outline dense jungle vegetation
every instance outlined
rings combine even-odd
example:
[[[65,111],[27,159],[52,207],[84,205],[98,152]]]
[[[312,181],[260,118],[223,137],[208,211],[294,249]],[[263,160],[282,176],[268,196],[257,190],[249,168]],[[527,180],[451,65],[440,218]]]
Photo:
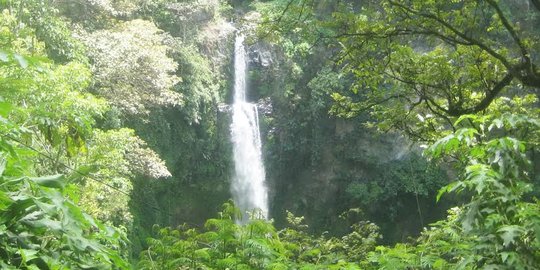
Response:
[[[0,269],[540,269],[540,104],[540,0],[383,0],[379,1],[329,0],[0,0]],[[244,225],[236,222],[241,214],[230,199],[230,183],[233,173],[230,134],[234,38],[240,30],[247,38],[249,99],[258,103],[270,206],[270,220],[254,217]]]

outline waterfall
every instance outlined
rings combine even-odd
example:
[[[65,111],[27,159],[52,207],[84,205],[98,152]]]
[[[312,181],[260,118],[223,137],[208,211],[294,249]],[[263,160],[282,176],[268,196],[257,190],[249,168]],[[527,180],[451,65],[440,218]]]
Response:
[[[234,92],[233,115],[231,130],[231,134],[233,145],[233,154],[235,166],[235,173],[233,181],[231,185],[231,191],[236,205],[241,211],[243,215],[242,221],[245,222],[248,217],[246,213],[259,210],[261,215],[266,218],[268,214],[267,192],[265,184],[265,171],[262,159],[258,112],[255,104],[247,102],[246,97],[246,79],[247,65],[245,49],[243,43],[245,38],[241,35],[238,35],[235,42],[234,67],[235,71]]]

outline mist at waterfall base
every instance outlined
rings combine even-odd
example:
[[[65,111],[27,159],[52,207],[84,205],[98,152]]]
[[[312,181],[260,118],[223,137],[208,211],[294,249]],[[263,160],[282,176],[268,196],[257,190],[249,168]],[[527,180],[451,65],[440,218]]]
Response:
[[[242,219],[237,221],[240,223],[246,222],[249,216],[248,213],[254,213],[257,218],[268,218],[268,212],[267,192],[265,184],[265,171],[262,159],[258,113],[256,105],[246,101],[246,82],[247,62],[245,49],[243,43],[245,38],[241,35],[238,35],[235,42],[234,66],[235,72],[234,93],[233,114],[231,128],[231,136],[233,144],[233,155],[235,167],[235,174],[231,186],[231,192],[235,203],[242,213]]]

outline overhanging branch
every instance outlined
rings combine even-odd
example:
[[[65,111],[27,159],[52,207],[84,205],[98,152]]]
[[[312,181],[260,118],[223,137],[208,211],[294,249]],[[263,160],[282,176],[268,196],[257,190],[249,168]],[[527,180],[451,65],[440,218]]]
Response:
[[[497,59],[508,69],[512,69],[512,66],[508,60],[503,56],[479,40],[475,39],[468,35],[460,31],[455,27],[448,22],[433,14],[420,12],[402,4],[389,0],[388,2],[392,5],[396,7],[400,8],[406,12],[409,12],[418,16],[435,21],[437,23],[450,31],[460,38],[480,48],[485,51],[492,56]]]
[[[507,73],[491,90],[486,92],[486,96],[475,106],[471,108],[449,108],[448,113],[451,116],[460,116],[466,114],[476,113],[480,111],[485,110],[500,93],[504,88],[510,84],[514,77],[512,73]]]
[[[523,57],[526,61],[530,62],[530,59],[529,54],[525,46],[515,30],[507,19],[497,3],[494,2],[496,1],[490,0],[485,0],[489,3],[488,4],[492,6],[495,10],[498,16],[506,30],[509,32],[512,38],[516,43],[519,46],[521,53]]]

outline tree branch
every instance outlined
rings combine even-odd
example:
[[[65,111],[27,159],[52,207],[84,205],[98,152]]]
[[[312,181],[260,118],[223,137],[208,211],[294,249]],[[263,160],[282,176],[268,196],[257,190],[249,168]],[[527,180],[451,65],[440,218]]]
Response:
[[[295,0],[290,0],[287,4],[286,6],[279,17],[277,17],[279,18],[272,23],[275,23],[276,25],[279,24],[284,17],[287,12],[292,4]]]
[[[448,113],[451,116],[462,116],[460,115],[475,113],[486,109],[505,87],[509,85],[514,78],[514,75],[510,72],[505,75],[502,80],[497,83],[491,90],[486,92],[486,96],[474,107],[465,109],[461,108],[449,108]]]
[[[366,111],[371,109],[375,106],[380,105],[384,103],[393,99],[401,98],[404,96],[397,94],[399,95],[394,95],[388,96],[384,98],[363,106],[356,111],[357,113]]]
[[[491,48],[486,45],[479,40],[473,38],[460,31],[453,26],[449,23],[440,18],[435,15],[427,13],[423,13],[417,10],[411,8],[402,4],[389,0],[390,4],[400,8],[407,12],[417,15],[421,17],[433,20],[453,33],[460,38],[482,49],[492,56],[500,61],[507,69],[511,70],[512,66],[508,60],[503,56],[495,51]]]
[[[530,62],[530,57],[528,52],[525,46],[517,34],[515,30],[511,25],[500,8],[499,5],[492,0],[487,0],[485,1],[494,8],[503,25],[510,34],[511,35],[513,39],[519,47],[521,51],[521,53],[524,59],[528,62]]]
[[[459,40],[449,36],[446,36],[430,29],[419,30],[403,28],[404,29],[396,29],[388,33],[383,34],[379,34],[372,31],[361,32],[353,33],[342,33],[332,36],[324,36],[321,38],[329,38],[354,37],[358,36],[361,37],[373,38],[382,39],[398,36],[415,35],[434,36],[449,44],[453,45],[458,44],[469,46],[474,45],[473,43],[463,40]]]

